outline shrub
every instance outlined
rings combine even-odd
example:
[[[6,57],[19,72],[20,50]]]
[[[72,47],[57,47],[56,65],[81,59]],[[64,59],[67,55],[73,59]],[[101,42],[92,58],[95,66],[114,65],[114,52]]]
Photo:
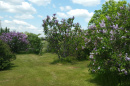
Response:
[[[43,24],[45,35],[47,36],[47,40],[49,43],[49,47],[48,45],[49,51],[50,51],[58,54],[59,60],[60,58],[61,57],[66,58],[66,57],[71,55],[72,57],[72,55],[78,57],[78,58],[82,58],[82,57],[81,52],[76,52],[76,48],[78,47],[79,49],[77,50],[82,49],[82,47],[80,41],[82,40],[81,37],[77,37],[80,36],[82,36],[82,32],[81,27],[79,24],[80,23],[73,23],[74,17],[64,20],[66,19],[62,19],[61,22],[62,23],[59,23],[55,16],[55,13],[53,17],[51,20],[49,16],[47,16],[47,19],[43,20]],[[82,53],[85,53],[84,50]],[[71,29],[74,28],[74,30]],[[82,56],[85,57],[85,55]]]
[[[41,51],[43,47],[42,39],[38,37],[40,34],[36,35],[36,34],[26,32],[26,34],[29,36],[27,38],[29,42],[30,43],[28,47],[28,51],[32,53],[39,54]]]
[[[91,38],[93,41],[91,45],[95,45],[93,47],[93,51],[91,51],[90,56],[91,60],[92,60],[90,64],[90,68],[92,71],[93,72],[100,74],[108,73],[112,73],[114,77],[115,76],[119,76],[120,75],[121,77],[125,76],[125,77],[129,77],[130,73],[130,56],[129,58],[130,52],[130,33],[129,24],[130,20],[126,18],[129,18],[129,15],[124,15],[130,13],[130,10],[128,10],[124,3],[123,7],[119,7],[121,8],[117,14],[118,19],[117,20],[115,15],[114,18],[115,21],[111,20],[112,21],[108,20],[107,21],[106,20],[107,24],[103,19],[100,24],[99,22],[100,28],[95,28],[97,27],[93,25],[89,27],[93,27],[88,30],[92,35]],[[117,79],[124,80],[121,78],[117,77]],[[128,5],[129,7],[130,9],[130,5]],[[105,17],[108,18],[108,16]],[[124,79],[126,80],[128,78]],[[113,25],[112,23],[113,21]]]
[[[10,50],[9,46],[1,40],[0,41],[0,70],[1,70],[9,66],[11,61],[15,59],[16,59],[16,57]]]
[[[4,42],[8,44],[13,52],[18,53],[18,52],[26,50],[27,47],[29,42],[28,43],[27,37],[28,36],[22,33],[16,32],[10,32],[8,33],[2,33],[2,36],[1,34],[0,39],[4,41]]]
[[[120,27],[119,29],[118,24],[118,22],[115,26],[114,23],[111,28],[109,26],[109,28],[104,26],[104,27],[99,28],[96,30],[95,31],[97,32],[95,36],[97,37],[94,39],[93,39],[96,43],[98,45],[95,45],[95,50],[93,50],[94,55],[91,55],[92,58],[93,56],[94,62],[95,63],[97,63],[94,66],[96,69],[98,66],[101,66],[102,70],[107,71],[117,71],[119,73],[123,73],[125,74],[126,72],[129,73],[129,68],[130,70],[129,64],[130,66],[129,61],[130,47],[129,42],[130,44],[130,38],[129,40],[130,35],[128,34],[129,32],[129,27],[127,27],[127,24],[125,28]],[[119,20],[124,20],[123,15],[118,17],[121,19]],[[103,24],[105,25],[104,21],[102,21],[102,25]],[[126,12],[121,10],[120,12]],[[120,71],[124,69],[124,71],[120,72]],[[127,19],[126,24],[128,21]],[[100,25],[101,27],[101,22]],[[125,26],[124,24],[123,26]],[[110,22],[111,24],[111,21]],[[97,67],[96,66],[97,64]]]

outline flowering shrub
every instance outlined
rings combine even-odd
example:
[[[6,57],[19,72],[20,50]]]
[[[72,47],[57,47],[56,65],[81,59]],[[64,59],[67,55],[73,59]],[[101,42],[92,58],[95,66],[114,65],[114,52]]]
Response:
[[[12,51],[16,53],[23,50],[26,50],[27,46],[29,43],[27,39],[27,35],[26,35],[22,33],[16,32],[10,32],[8,33],[2,33],[2,36],[1,34],[0,39],[9,45]]]
[[[9,66],[11,61],[15,59],[16,59],[16,57],[10,50],[9,46],[1,40],[0,41],[0,70],[1,70]]]
[[[80,42],[81,38],[82,37],[77,37],[82,35],[82,34],[79,23],[73,24],[74,17],[72,18],[66,19],[68,20],[62,19],[60,24],[59,22],[56,18],[54,13],[52,20],[51,20],[49,16],[47,16],[47,19],[43,20],[43,24],[45,35],[47,36],[47,40],[49,43],[49,48],[54,52],[58,54],[59,59],[61,58],[59,57],[64,57],[64,58],[70,55],[77,55],[75,56],[79,55],[81,58],[80,52],[76,52],[78,51],[76,50],[80,51],[78,50],[81,49],[81,47],[82,47]],[[72,31],[72,26],[75,29],[73,30]],[[85,53],[84,51],[83,53]],[[77,54],[78,53],[80,54]]]
[[[89,30],[90,34],[94,34],[91,38],[93,41],[92,46],[93,44],[93,49],[90,54],[90,59],[92,60],[90,64],[90,70],[91,68],[92,72],[101,73],[110,73],[110,72],[120,76],[125,75],[129,75],[130,73],[130,38],[130,27],[128,23],[130,22],[129,18],[130,10],[130,4],[128,5],[128,9],[124,4],[121,8],[120,6],[120,10],[114,18],[115,21],[111,20],[110,22],[111,17],[107,16],[106,15],[107,21],[101,20],[103,21],[99,22],[100,28],[98,28],[94,25],[90,26],[88,32]],[[119,18],[116,18],[117,17]]]

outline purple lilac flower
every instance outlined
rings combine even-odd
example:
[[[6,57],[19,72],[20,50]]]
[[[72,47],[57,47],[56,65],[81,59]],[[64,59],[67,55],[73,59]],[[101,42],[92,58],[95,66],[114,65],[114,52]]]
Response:
[[[86,41],[85,46],[87,43]]]
[[[114,36],[112,35],[110,39],[110,40],[114,40]]]
[[[95,30],[96,26],[94,25],[92,25],[88,27],[88,29]]]
[[[74,19],[74,16],[71,18]]]
[[[93,59],[94,55],[93,57],[94,53],[90,53],[90,54],[89,58]]]
[[[56,16],[56,14],[53,14],[53,16]]]
[[[104,19],[100,22],[102,23],[99,23],[101,28],[105,27],[105,23]]]
[[[93,72],[95,72],[94,68],[92,71]]]
[[[113,36],[114,32],[113,29],[112,31],[111,29],[110,34],[112,34]]]
[[[48,17],[47,15],[47,19],[50,19],[49,15]]]
[[[99,33],[98,29],[97,32],[98,33]]]
[[[43,21],[44,25],[46,22],[44,19]]]
[[[117,12],[118,16],[121,16],[121,14]]]
[[[82,50],[83,49],[86,47],[82,46]]]
[[[127,75],[127,71],[125,71],[124,74]]]
[[[77,51],[77,48],[76,49]]]
[[[130,58],[126,56],[125,59],[126,61],[130,61]]]
[[[10,47],[11,49],[15,50],[13,49],[14,47],[14,46],[18,45],[22,45],[20,44],[25,45],[29,44],[29,41],[27,39],[27,35],[23,34],[24,33],[14,32],[10,32],[8,33],[3,33],[0,37],[0,39],[7,43]],[[17,47],[20,49],[24,47],[22,46]]]
[[[120,5],[120,9],[123,10],[125,8],[121,6]]]
[[[110,21],[110,17],[108,16],[105,17]]]
[[[124,72],[125,70],[126,69],[122,69],[121,72]]]
[[[118,29],[125,30],[123,29],[125,28],[121,27]]]
[[[97,50],[96,46],[95,48],[93,48],[94,51],[98,51]]]
[[[115,25],[117,26],[113,25],[113,29],[118,29],[118,24]]]
[[[119,67],[118,69],[119,73],[121,71]]]
[[[91,39],[89,39],[88,42],[91,42]]]
[[[103,28],[103,33],[106,33],[108,31],[104,29]]]
[[[128,56],[128,53],[126,53],[126,56]]]
[[[101,47],[104,49],[105,49],[105,47]]]
[[[84,40],[86,43],[87,39],[87,38],[85,38]]]
[[[69,33],[66,33],[66,36],[69,36]]]
[[[119,17],[117,16],[114,18],[119,19]]]
[[[55,23],[58,23],[58,20],[55,20]]]
[[[99,71],[100,67],[100,65],[98,68]]]
[[[122,38],[126,38],[126,36],[122,36],[121,38],[124,39]]]
[[[67,32],[69,32],[69,29],[66,29]]]

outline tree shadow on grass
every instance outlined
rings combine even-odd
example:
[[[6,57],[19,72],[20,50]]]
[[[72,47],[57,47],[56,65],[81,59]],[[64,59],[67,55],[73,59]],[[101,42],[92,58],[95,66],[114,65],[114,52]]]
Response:
[[[17,66],[12,63],[9,64],[11,65],[9,65],[3,69],[1,70],[0,71],[6,71],[11,70],[15,67],[19,67]]]
[[[105,73],[107,74],[93,74],[91,75],[95,78],[93,79],[86,80],[88,83],[88,81],[92,83],[95,83],[100,86],[130,86],[130,77],[129,79],[130,75],[126,77],[127,76],[121,76],[121,77],[117,75],[109,74]]]

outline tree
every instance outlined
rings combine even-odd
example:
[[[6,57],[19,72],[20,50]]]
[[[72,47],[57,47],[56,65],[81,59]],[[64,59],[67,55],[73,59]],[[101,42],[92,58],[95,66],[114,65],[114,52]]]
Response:
[[[122,4],[127,4],[127,2],[125,0],[116,2],[117,1],[111,0],[107,1],[109,2],[104,2],[106,3],[102,5],[102,9],[93,11],[95,12],[88,24],[88,27],[93,24],[97,25],[96,26],[96,27],[100,27],[99,24],[100,21],[104,19],[105,22],[107,20],[106,16],[112,17],[111,18],[111,20],[115,19],[113,17],[118,14],[116,13],[120,11],[120,7],[124,5]],[[113,22],[114,24],[118,22]]]

